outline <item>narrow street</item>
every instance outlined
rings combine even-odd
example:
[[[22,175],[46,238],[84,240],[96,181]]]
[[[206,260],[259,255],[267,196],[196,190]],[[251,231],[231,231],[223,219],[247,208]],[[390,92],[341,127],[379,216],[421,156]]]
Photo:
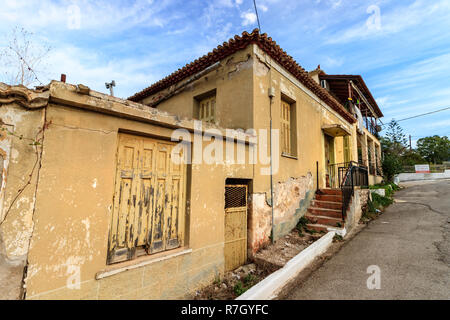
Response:
[[[397,192],[395,196],[396,202],[387,209],[383,215],[373,222],[342,247],[338,253],[311,274],[305,281],[300,282],[284,296],[288,299],[298,300],[311,299],[450,299],[450,180],[440,180],[442,181],[414,182],[405,183],[406,188]],[[367,272],[368,266],[378,266],[380,271],[380,289],[368,290],[367,281],[371,274]]]

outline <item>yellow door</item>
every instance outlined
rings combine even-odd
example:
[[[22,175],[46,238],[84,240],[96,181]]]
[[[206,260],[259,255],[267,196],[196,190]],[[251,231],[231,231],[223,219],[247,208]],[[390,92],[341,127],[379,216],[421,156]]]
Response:
[[[233,270],[244,264],[247,258],[247,185],[226,185],[225,190],[225,246],[224,250],[225,256],[225,271]]]
[[[326,187],[330,188],[335,187],[334,184],[336,172],[335,171],[335,166],[334,145],[334,138],[330,136],[326,135],[325,136],[325,153],[326,175]]]
[[[153,253],[176,248],[182,245],[184,222],[184,211],[185,193],[184,189],[185,175],[185,165],[174,164],[171,160],[171,153],[176,143],[126,134],[120,134],[117,161],[116,181],[114,197],[114,203],[109,241],[108,263],[118,262],[135,258],[138,254]]]

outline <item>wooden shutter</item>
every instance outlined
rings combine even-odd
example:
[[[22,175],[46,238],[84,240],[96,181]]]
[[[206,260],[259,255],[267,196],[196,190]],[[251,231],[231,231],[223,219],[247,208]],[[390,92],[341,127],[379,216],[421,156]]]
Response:
[[[119,141],[117,171],[113,211],[109,242],[108,263],[117,262],[132,259],[136,256],[137,248],[145,248],[148,254],[176,248],[182,245],[184,221],[185,165],[172,163],[171,158],[171,153],[176,143],[167,142],[144,137],[137,137],[125,134],[120,134]]]
[[[133,258],[135,254],[135,246],[133,242],[135,237],[135,224],[136,198],[138,185],[137,180],[137,170],[139,158],[139,142],[137,138],[126,136],[120,136],[117,164],[115,192],[112,222],[110,232],[108,261],[113,262],[128,260]]]
[[[343,139],[344,157],[344,162],[347,163],[351,161],[351,149],[350,140],[350,136],[344,136]]]
[[[281,141],[281,150],[283,154],[287,154],[290,155],[292,154],[291,141],[291,105],[288,103],[282,100],[281,103],[281,115],[280,119],[281,127],[281,135],[280,133]]]
[[[216,110],[215,112],[216,102],[216,98],[217,97],[214,96],[207,98],[200,101],[199,106],[199,119],[206,122],[214,123],[215,121],[215,116]]]

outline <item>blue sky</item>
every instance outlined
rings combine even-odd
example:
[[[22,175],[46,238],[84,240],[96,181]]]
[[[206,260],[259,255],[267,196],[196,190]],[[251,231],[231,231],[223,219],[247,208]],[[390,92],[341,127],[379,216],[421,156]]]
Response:
[[[98,91],[108,92],[103,83],[114,79],[117,84],[115,95],[126,98],[211,50],[231,37],[245,30],[250,31],[257,27],[252,0],[181,1],[177,0],[98,1],[2,0],[0,11],[0,45],[5,45],[5,37],[14,25],[33,31],[37,40],[45,40],[52,48],[46,68],[39,75],[42,82],[58,79],[61,73],[66,73],[68,82],[85,84]],[[307,70],[315,69],[318,64],[329,74],[361,74],[385,115],[382,120],[386,123],[393,118],[400,119],[450,106],[450,0],[382,0],[376,1],[340,0],[257,0],[262,30],[266,32]],[[407,134],[412,134],[413,143],[421,137],[437,134],[450,136],[450,110],[400,123]]]

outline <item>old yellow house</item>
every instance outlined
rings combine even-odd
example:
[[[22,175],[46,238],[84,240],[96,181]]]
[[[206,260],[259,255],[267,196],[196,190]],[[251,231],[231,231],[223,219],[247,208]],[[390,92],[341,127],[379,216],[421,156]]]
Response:
[[[303,215],[308,215],[312,226],[320,230],[335,229],[345,233],[359,218],[367,194],[357,188],[380,180],[380,145],[376,135],[376,119],[383,115],[360,76],[329,76],[319,69],[307,73],[271,39],[256,30],[236,37],[206,55],[126,100],[98,93],[85,86],[53,81],[49,85],[30,90],[24,87],[0,84],[0,113],[1,125],[0,150],[3,169],[0,198],[0,285],[8,298],[45,299],[158,299],[181,298],[212,281],[219,275],[244,263],[263,246],[289,232]],[[345,188],[351,181],[351,193]]]

